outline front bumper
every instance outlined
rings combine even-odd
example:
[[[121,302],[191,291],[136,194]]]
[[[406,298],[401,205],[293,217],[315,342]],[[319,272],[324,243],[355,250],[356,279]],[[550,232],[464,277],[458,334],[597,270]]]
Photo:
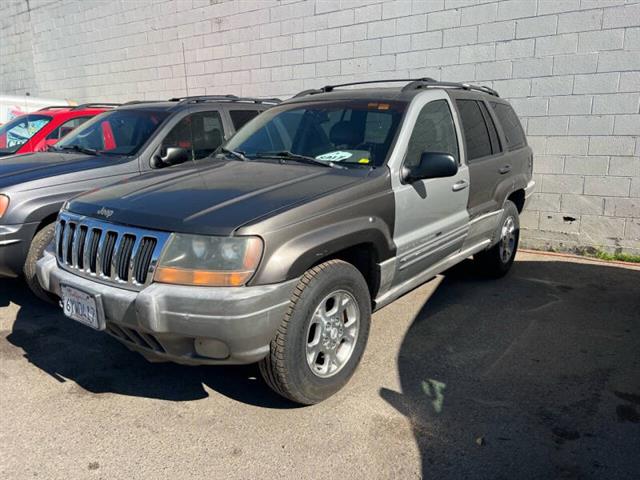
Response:
[[[103,284],[77,276],[60,268],[53,254],[47,252],[37,265],[37,274],[43,288],[59,296],[61,283],[100,297],[103,306],[107,332],[151,361],[172,361],[178,363],[194,365],[207,364],[242,364],[258,362],[268,354],[270,341],[274,336],[287,309],[292,291],[297,283],[297,279],[279,284],[247,287],[194,287],[153,283],[139,292],[127,290]]]
[[[32,239],[36,231],[38,225],[36,222],[16,225],[0,225],[0,277],[14,277],[19,276],[22,272]]]

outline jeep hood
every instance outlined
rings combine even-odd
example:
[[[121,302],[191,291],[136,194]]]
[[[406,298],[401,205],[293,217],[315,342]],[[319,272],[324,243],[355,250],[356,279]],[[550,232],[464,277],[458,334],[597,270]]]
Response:
[[[238,228],[252,221],[271,215],[366,178],[370,171],[366,169],[338,169],[287,162],[239,161],[204,160],[196,166],[171,167],[159,172],[135,177],[96,191],[79,196],[72,200],[67,207],[72,212],[112,222],[157,230],[216,235],[230,235]]]
[[[127,157],[113,156],[96,156],[79,153],[40,152],[36,153],[11,156],[11,157],[0,158],[0,189],[26,182],[48,178],[69,173],[115,165],[123,161],[127,161]]]

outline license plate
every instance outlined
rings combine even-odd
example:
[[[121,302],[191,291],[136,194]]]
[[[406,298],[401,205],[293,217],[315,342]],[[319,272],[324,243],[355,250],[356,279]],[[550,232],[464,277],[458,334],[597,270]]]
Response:
[[[61,285],[62,308],[65,315],[70,318],[97,330],[104,330],[103,314],[102,316],[101,305],[96,297],[80,290],[66,285]]]

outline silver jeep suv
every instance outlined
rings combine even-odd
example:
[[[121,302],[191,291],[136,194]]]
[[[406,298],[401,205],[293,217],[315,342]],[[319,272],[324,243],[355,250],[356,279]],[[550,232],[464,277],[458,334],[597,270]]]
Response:
[[[142,176],[75,198],[65,205],[58,218],[54,242],[38,265],[38,278],[45,289],[59,296],[66,316],[108,333],[149,359],[192,364],[232,364],[258,362],[265,381],[276,391],[297,403],[312,404],[327,398],[347,383],[361,359],[369,332],[371,313],[471,255],[489,276],[505,275],[514,260],[519,237],[519,215],[533,189],[531,151],[517,117],[510,105],[489,88],[418,78],[396,88],[348,88],[355,84],[331,86],[304,92],[254,118],[208,159]]]

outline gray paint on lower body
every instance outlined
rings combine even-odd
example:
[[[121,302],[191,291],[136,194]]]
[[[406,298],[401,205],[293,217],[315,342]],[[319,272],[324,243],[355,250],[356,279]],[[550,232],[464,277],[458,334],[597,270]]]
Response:
[[[59,268],[53,255],[48,253],[38,262],[37,271],[41,285],[48,291],[60,295],[60,284],[76,288],[92,295],[99,295],[103,305],[107,331],[132,349],[138,351],[151,360],[171,361],[186,364],[238,364],[253,363],[265,357],[269,351],[269,345],[289,305],[290,296],[299,279],[276,284],[250,287],[195,287],[154,283],[139,292],[102,284],[74,275]],[[227,352],[219,358],[206,358],[201,353],[214,351]],[[223,344],[216,349],[212,348],[213,339]],[[145,335],[150,335],[149,342],[145,341]]]

